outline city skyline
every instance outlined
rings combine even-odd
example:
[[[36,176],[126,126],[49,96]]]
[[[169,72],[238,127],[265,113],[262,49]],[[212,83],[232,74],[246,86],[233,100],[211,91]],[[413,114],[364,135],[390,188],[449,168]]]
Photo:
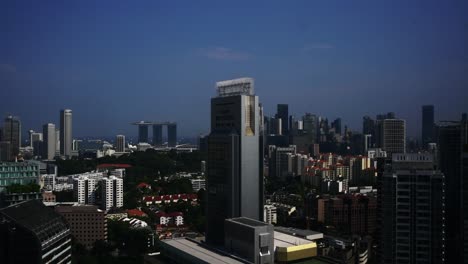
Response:
[[[158,3],[137,6],[122,2],[112,5],[105,3],[83,3],[78,6],[61,3],[2,3],[0,14],[6,21],[1,26],[2,38],[10,40],[0,43],[0,86],[9,92],[10,99],[0,105],[0,114],[4,116],[10,113],[21,118],[23,134],[30,129],[39,130],[42,124],[50,122],[59,124],[56,114],[60,109],[73,108],[74,136],[95,136],[136,135],[136,130],[127,123],[142,120],[169,120],[178,122],[181,136],[187,137],[209,132],[209,98],[215,94],[214,81],[248,76],[256,79],[257,95],[262,96],[266,115],[273,116],[278,104],[289,104],[289,113],[302,115],[308,112],[333,120],[339,118],[354,131],[361,131],[362,116],[394,111],[398,118],[407,120],[407,136],[419,138],[421,129],[421,105],[435,105],[435,120],[458,120],[461,112],[467,112],[468,88],[466,48],[468,41],[466,27],[468,20],[463,11],[467,9],[467,2],[396,2],[380,4],[365,1],[358,3],[317,3],[299,2],[292,4],[273,2],[267,6],[241,3],[233,5]],[[249,17],[244,21],[237,20],[239,10]]]

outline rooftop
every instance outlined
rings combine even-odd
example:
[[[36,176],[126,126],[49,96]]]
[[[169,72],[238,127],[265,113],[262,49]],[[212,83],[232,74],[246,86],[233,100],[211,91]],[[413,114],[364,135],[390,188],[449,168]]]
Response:
[[[275,227],[274,229],[279,232],[295,236],[300,237],[311,240],[314,240],[319,238],[323,238],[323,233],[318,232],[310,230],[300,229],[288,227]]]
[[[187,239],[183,238],[178,238],[180,239],[162,240],[161,243],[175,248],[176,249],[202,261],[208,263],[220,263],[231,264],[244,263],[228,255],[223,255],[208,248],[203,245],[192,240]]]
[[[239,223],[250,226],[268,226],[269,224],[259,221],[245,217],[237,217],[239,218],[226,219],[226,221],[229,221]]]
[[[34,232],[40,241],[44,241],[63,231],[68,229],[65,223],[62,219],[61,216],[52,209],[47,207],[39,200],[31,200],[23,202],[1,209],[0,210],[0,214],[13,221],[19,225]]]

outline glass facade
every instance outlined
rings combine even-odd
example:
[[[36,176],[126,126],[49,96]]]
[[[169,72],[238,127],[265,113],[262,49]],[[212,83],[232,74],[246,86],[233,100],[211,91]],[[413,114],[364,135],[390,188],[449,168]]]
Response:
[[[0,192],[3,192],[7,186],[14,184],[20,184],[37,183],[40,173],[39,164],[30,162],[2,162],[0,165]]]

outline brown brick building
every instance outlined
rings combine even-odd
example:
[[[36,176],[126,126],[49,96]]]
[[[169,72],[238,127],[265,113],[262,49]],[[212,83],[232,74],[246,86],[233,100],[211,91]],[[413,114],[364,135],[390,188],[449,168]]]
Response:
[[[74,237],[75,241],[89,248],[91,248],[97,240],[107,240],[107,222],[105,216],[105,212],[101,210],[96,206],[59,206],[55,208],[55,211],[62,215],[68,223],[73,237]]]
[[[327,225],[331,225],[338,229],[351,234],[371,234],[375,231],[376,225],[376,198],[372,196],[366,196],[359,194],[355,195],[342,195],[330,198],[323,198],[318,200],[318,221]]]

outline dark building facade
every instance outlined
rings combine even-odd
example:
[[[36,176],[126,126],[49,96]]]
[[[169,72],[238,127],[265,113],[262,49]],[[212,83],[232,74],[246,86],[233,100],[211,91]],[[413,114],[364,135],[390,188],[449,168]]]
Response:
[[[18,117],[8,116],[4,119],[3,133],[2,140],[10,143],[9,155],[5,155],[11,159],[13,159],[18,155],[21,144],[21,123]]]
[[[0,210],[0,257],[1,263],[11,264],[16,263],[71,263],[71,235],[70,231],[62,217],[51,209],[44,206],[42,202],[38,200],[26,201]]]
[[[282,119],[281,120],[281,127],[282,135],[289,135],[289,117],[288,104],[278,104],[277,107],[277,111],[276,118]]]
[[[423,145],[425,149],[427,148],[427,144],[430,143],[435,142],[434,131],[434,106],[432,105],[425,105],[423,106],[422,107],[422,131],[421,138]]]
[[[464,183],[466,178],[462,165],[463,146],[468,143],[468,123],[466,119],[462,119],[461,121],[447,122],[440,123],[438,126],[438,155],[439,167],[446,177],[446,222],[450,224],[447,225],[447,263],[468,263],[462,261],[468,261],[468,256],[463,256],[466,247],[464,247],[466,239],[462,230],[467,229],[466,225],[462,218],[462,212],[467,211],[463,206],[463,201],[466,199],[468,192]]]
[[[71,233],[77,243],[84,245],[88,248],[92,248],[95,242],[100,240],[105,242],[107,239],[107,222],[105,216],[105,211],[99,210],[97,206],[58,206],[54,210],[64,217],[70,228]]]
[[[440,171],[434,170],[434,161],[431,154],[392,154],[392,166],[387,168],[383,175],[382,184],[381,224],[380,245],[382,250],[381,263],[459,263],[446,261],[445,228],[446,221],[444,216],[445,204],[445,190],[444,176]]]
[[[208,138],[208,146],[206,184],[207,188],[206,207],[207,224],[206,235],[207,242],[220,245],[224,243],[224,219],[243,216],[257,220],[261,219],[260,213],[263,209],[261,194],[263,190],[263,178],[261,165],[263,160],[260,141],[262,130],[260,124],[260,113],[258,97],[254,95],[253,79],[246,78],[218,82],[218,96],[211,99],[211,132]]]
[[[318,214],[317,212],[318,221],[327,225],[331,225],[345,233],[363,235],[373,234],[376,228],[377,199],[373,196],[355,195],[339,195],[341,196],[330,198],[323,198],[318,200]]]

